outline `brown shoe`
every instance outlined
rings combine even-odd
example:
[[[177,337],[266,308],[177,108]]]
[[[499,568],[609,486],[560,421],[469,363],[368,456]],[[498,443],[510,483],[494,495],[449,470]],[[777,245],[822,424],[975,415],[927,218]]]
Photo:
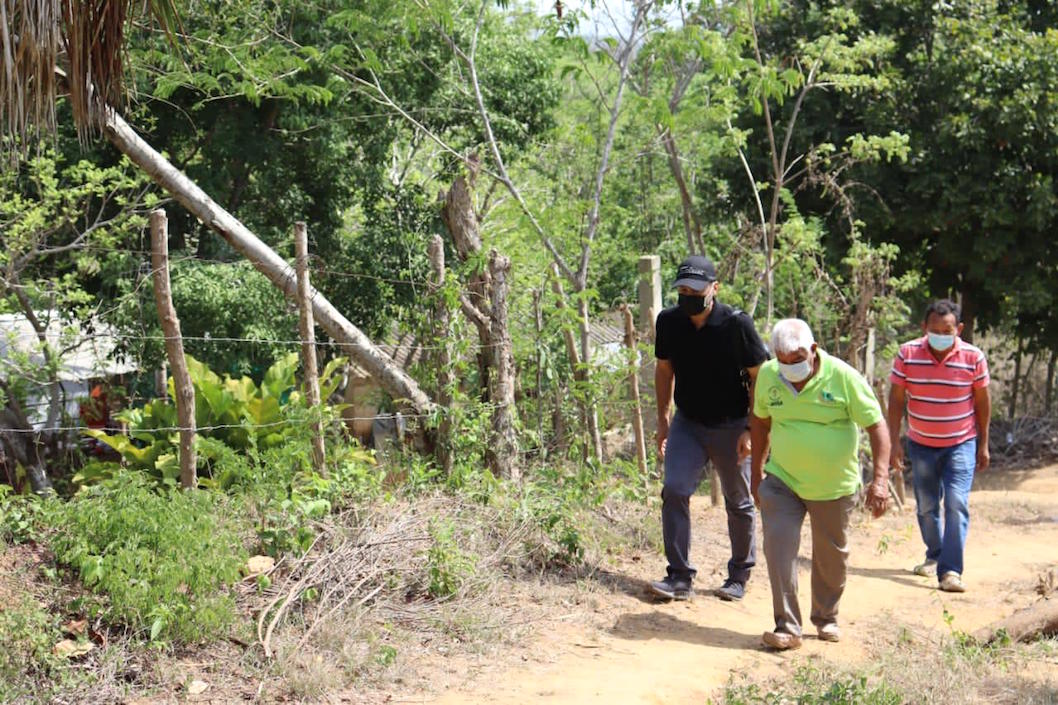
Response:
[[[789,650],[801,648],[802,642],[801,637],[784,632],[774,631],[763,632],[762,641],[764,645],[777,650]]]
[[[841,631],[837,624],[832,622],[819,627],[817,631],[818,638],[820,641],[831,642],[839,642],[841,637]]]

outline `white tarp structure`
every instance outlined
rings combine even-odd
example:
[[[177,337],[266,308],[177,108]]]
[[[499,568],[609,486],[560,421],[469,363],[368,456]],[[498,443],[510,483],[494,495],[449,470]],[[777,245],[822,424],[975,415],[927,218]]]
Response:
[[[113,329],[100,323],[94,325],[91,331],[83,330],[78,321],[64,321],[56,311],[47,311],[37,314],[40,321],[46,324],[46,336],[48,343],[61,362],[58,374],[63,389],[66,413],[74,420],[78,417],[78,400],[89,394],[89,382],[94,379],[107,378],[135,371],[135,365],[113,359],[117,341]],[[48,404],[45,377],[40,371],[45,361],[41,344],[33,327],[23,314],[0,314],[0,376],[21,376],[33,379],[35,383],[26,402],[26,413],[37,429],[46,421]]]

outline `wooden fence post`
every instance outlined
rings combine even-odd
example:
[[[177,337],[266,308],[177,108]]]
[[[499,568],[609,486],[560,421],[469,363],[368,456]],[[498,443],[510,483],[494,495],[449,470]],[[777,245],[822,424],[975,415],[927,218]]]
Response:
[[[195,426],[195,401],[194,392],[184,353],[178,318],[172,302],[169,272],[167,219],[164,209],[155,209],[150,214],[150,225],[152,244],[152,277],[155,300],[164,336],[167,355],[173,374],[180,439],[179,457],[181,484],[186,490],[197,487],[196,459],[194,446]]]
[[[633,404],[632,415],[632,420],[636,446],[638,466],[648,489],[650,484],[647,463],[646,444],[645,442],[640,394],[638,369],[634,366],[629,377],[631,395]],[[637,337],[631,308],[625,303],[622,307],[625,330],[624,345],[634,353],[631,358],[634,364],[638,360]]]
[[[295,243],[295,261],[297,281],[297,297],[299,309],[299,327],[301,342],[301,354],[304,378],[304,391],[310,415],[320,413],[321,405],[315,337],[315,328],[308,268],[308,244],[306,223],[298,221],[294,225]],[[317,473],[325,474],[325,448],[321,421],[317,419],[312,422],[312,454],[313,466]]]
[[[451,475],[454,465],[451,432],[451,416],[453,400],[453,388],[456,382],[451,360],[451,354],[448,342],[450,333],[450,316],[444,293],[446,270],[443,238],[435,233],[428,247],[428,253],[433,273],[431,288],[436,298],[433,330],[434,342],[437,346],[437,403],[443,410],[437,433],[436,455],[446,477]]]
[[[639,329],[643,331],[652,331],[654,324],[654,319],[661,308],[662,302],[660,264],[660,257],[656,255],[644,255],[639,258],[638,265],[639,279],[638,288],[639,310],[640,314]]]
[[[638,285],[639,329],[641,335],[652,344],[655,339],[656,316],[660,313],[662,304],[662,291],[660,267],[660,257],[656,255],[640,256],[638,263],[639,280]],[[646,406],[648,410],[644,417],[644,436],[653,438],[657,428],[657,417],[653,394],[655,365],[652,354],[649,360],[640,367],[640,377],[641,393],[647,395]]]

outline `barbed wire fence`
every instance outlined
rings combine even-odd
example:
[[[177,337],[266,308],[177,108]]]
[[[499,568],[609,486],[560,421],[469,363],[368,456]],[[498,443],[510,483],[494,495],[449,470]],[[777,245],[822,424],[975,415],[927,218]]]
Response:
[[[220,345],[241,346],[296,347],[308,342],[299,336],[273,337],[214,335],[207,334],[182,336],[183,340],[199,346]],[[536,404],[572,402],[576,394],[591,396],[594,404],[611,412],[614,417],[623,417],[635,410],[635,404],[631,399],[605,398],[606,393],[614,390],[581,390],[568,385],[556,396],[546,399],[532,399]],[[142,301],[144,288],[154,272],[148,262],[141,262],[127,271],[137,279],[131,290],[100,305],[94,314],[103,319],[131,301]],[[390,284],[428,288],[428,279],[377,276],[373,273],[341,271],[314,265],[312,273],[326,277],[372,280]],[[85,333],[80,337],[86,341],[99,338],[122,344],[166,341],[166,336],[144,330],[140,332],[104,330]],[[472,340],[438,342],[413,341],[409,347],[420,353],[428,353],[455,346],[461,354],[469,355],[495,347],[499,343],[485,344]],[[193,430],[204,433],[233,429],[254,431],[294,425],[307,425],[313,422],[309,419],[292,417],[284,420],[262,424],[249,423],[203,425]],[[357,422],[373,422],[399,417],[404,420],[426,422],[433,414],[388,411],[367,415],[343,414],[341,421],[348,425]],[[233,261],[186,256],[170,259],[170,271],[174,263],[192,261],[215,265],[248,266],[245,260]],[[639,374],[653,362],[640,354],[638,361],[613,373],[614,379],[626,378],[630,374]],[[355,344],[341,343],[326,337],[313,342],[318,346],[336,354],[356,348]],[[84,249],[128,254],[146,258],[151,255],[148,249],[96,247],[89,245]],[[469,413],[486,414],[499,407],[494,403],[476,401],[463,403]],[[534,446],[518,450],[521,456],[540,456],[546,444],[545,438],[537,438]],[[79,424],[55,426],[45,430],[50,433],[77,434],[86,429]],[[190,430],[187,426],[172,425],[148,430],[159,433],[177,433]],[[40,434],[42,429],[5,428],[5,432],[16,434]],[[394,353],[400,342],[395,341],[370,346]],[[528,324],[531,316],[523,312],[519,325]],[[47,405],[43,402],[38,404],[27,404],[26,409]],[[314,288],[312,296],[322,296],[321,292]],[[562,409],[554,409],[553,414],[562,414]],[[451,413],[453,409],[444,409],[441,413]],[[526,357],[526,366],[534,362]]]

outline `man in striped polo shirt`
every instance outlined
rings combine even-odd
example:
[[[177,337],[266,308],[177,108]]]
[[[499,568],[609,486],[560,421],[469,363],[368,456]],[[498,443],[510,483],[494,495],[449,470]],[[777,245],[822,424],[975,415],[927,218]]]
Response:
[[[975,470],[984,471],[989,465],[988,439],[991,408],[987,362],[983,351],[958,338],[963,329],[960,306],[949,300],[939,300],[928,305],[923,326],[924,336],[901,346],[892,366],[888,414],[892,448],[891,457],[893,468],[902,471],[904,455],[899,441],[903,414],[906,408],[908,419],[908,447],[920,529],[926,548],[925,562],[913,568],[916,575],[938,575],[940,589],[951,592],[963,592],[963,555],[969,520],[969,495]],[[943,522],[940,511],[942,499],[944,507]]]

